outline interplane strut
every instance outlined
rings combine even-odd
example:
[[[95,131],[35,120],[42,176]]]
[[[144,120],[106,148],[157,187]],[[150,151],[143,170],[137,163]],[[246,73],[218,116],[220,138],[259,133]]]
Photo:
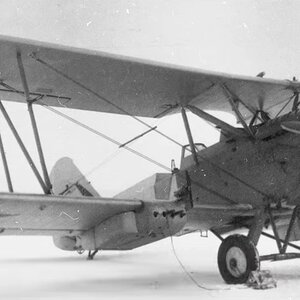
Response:
[[[8,165],[4,148],[2,138],[0,133],[0,150],[5,173],[9,192],[13,193],[13,187],[11,179]]]
[[[51,184],[48,173],[46,165],[42,148],[37,125],[34,114],[32,104],[34,101],[30,98],[30,94],[28,85],[26,77],[25,70],[23,65],[21,53],[17,50],[17,60],[21,79],[24,90],[25,96],[27,103],[28,110],[30,117],[34,135],[41,166],[42,168],[44,179],[46,187],[45,193],[47,194],[51,193]]]
[[[4,117],[14,136],[21,149],[29,164],[36,177],[42,188],[46,195],[49,191],[42,178],[40,175],[38,170],[32,159],[16,129],[7,112],[3,105],[1,99],[0,102],[0,109]]]

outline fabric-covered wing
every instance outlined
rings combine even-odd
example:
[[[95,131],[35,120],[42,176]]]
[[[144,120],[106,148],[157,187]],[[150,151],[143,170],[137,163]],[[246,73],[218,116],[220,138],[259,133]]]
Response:
[[[124,212],[135,210],[142,206],[142,202],[137,200],[129,200],[105,198],[77,197],[36,195],[30,194],[0,193],[0,233],[3,235],[20,235],[33,234],[40,235],[71,234],[87,230],[114,215]]]
[[[0,95],[1,99],[20,101],[24,101],[23,92],[16,56],[17,50],[21,53],[29,87],[32,97],[43,96],[42,101],[48,105],[87,110],[151,117],[161,116],[168,112],[174,112],[176,106],[190,103],[202,109],[217,110],[230,112],[232,109],[228,102],[228,95],[224,90],[224,86],[231,92],[235,99],[239,99],[245,104],[240,106],[241,110],[245,117],[249,116],[249,109],[254,111],[262,107],[260,103],[264,102],[264,110],[269,112],[273,110],[278,111],[279,107],[273,108],[279,104],[283,104],[289,100],[299,88],[299,83],[295,82],[266,79],[257,77],[250,77],[236,76],[171,65],[125,57],[94,51],[79,49],[15,38],[0,36],[0,76],[1,86]]]

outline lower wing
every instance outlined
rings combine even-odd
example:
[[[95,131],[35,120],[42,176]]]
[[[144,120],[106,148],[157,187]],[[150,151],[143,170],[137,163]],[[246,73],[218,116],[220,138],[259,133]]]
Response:
[[[114,215],[130,211],[134,211],[138,209],[142,206],[142,202],[137,200],[128,200],[105,198],[77,197],[60,196],[29,194],[0,193],[0,231],[2,235],[34,234],[41,235],[69,234],[76,232],[83,232],[98,224]]]

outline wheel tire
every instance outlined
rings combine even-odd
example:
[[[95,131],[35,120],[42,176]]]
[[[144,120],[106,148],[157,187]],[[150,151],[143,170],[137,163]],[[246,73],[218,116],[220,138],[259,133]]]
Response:
[[[251,271],[258,270],[260,266],[259,256],[256,248],[254,244],[246,237],[242,235],[231,235],[226,238],[222,243],[219,248],[218,255],[218,265],[220,273],[225,282],[229,284],[241,284],[246,282],[248,278]]]

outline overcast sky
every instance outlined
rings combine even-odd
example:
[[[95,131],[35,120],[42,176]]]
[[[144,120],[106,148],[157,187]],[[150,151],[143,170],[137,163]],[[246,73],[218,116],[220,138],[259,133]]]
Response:
[[[28,1],[16,0],[2,0],[0,15],[0,34],[9,35],[84,48],[93,49],[185,65],[211,70],[240,74],[253,75],[265,70],[267,77],[285,79],[294,76],[300,77],[300,23],[299,19],[300,1],[262,1],[176,0],[151,0],[131,1],[109,0],[94,1],[82,0],[32,0]],[[84,173],[88,172],[112,154],[118,155],[90,174],[89,178],[98,190],[105,195],[112,195],[148,175],[162,170],[130,154],[116,152],[116,147],[41,108],[37,108],[36,112],[49,169],[60,156],[71,156]],[[123,142],[146,129],[125,117],[75,111],[70,111],[66,113]],[[40,190],[2,119],[0,118],[1,131],[5,144],[15,186],[17,191],[35,192]],[[174,156],[179,163],[180,148],[165,141],[152,133],[132,146],[162,163],[167,165]],[[19,104],[9,104],[8,108],[27,145],[36,158],[31,132],[25,125],[27,121],[26,108]],[[181,142],[186,143],[184,132],[178,117],[174,116],[159,120],[146,120],[155,124],[159,122],[160,128]],[[203,123],[196,122],[193,117],[195,140],[210,143],[218,139],[218,134]],[[0,169],[0,190],[6,189],[3,173]]]

